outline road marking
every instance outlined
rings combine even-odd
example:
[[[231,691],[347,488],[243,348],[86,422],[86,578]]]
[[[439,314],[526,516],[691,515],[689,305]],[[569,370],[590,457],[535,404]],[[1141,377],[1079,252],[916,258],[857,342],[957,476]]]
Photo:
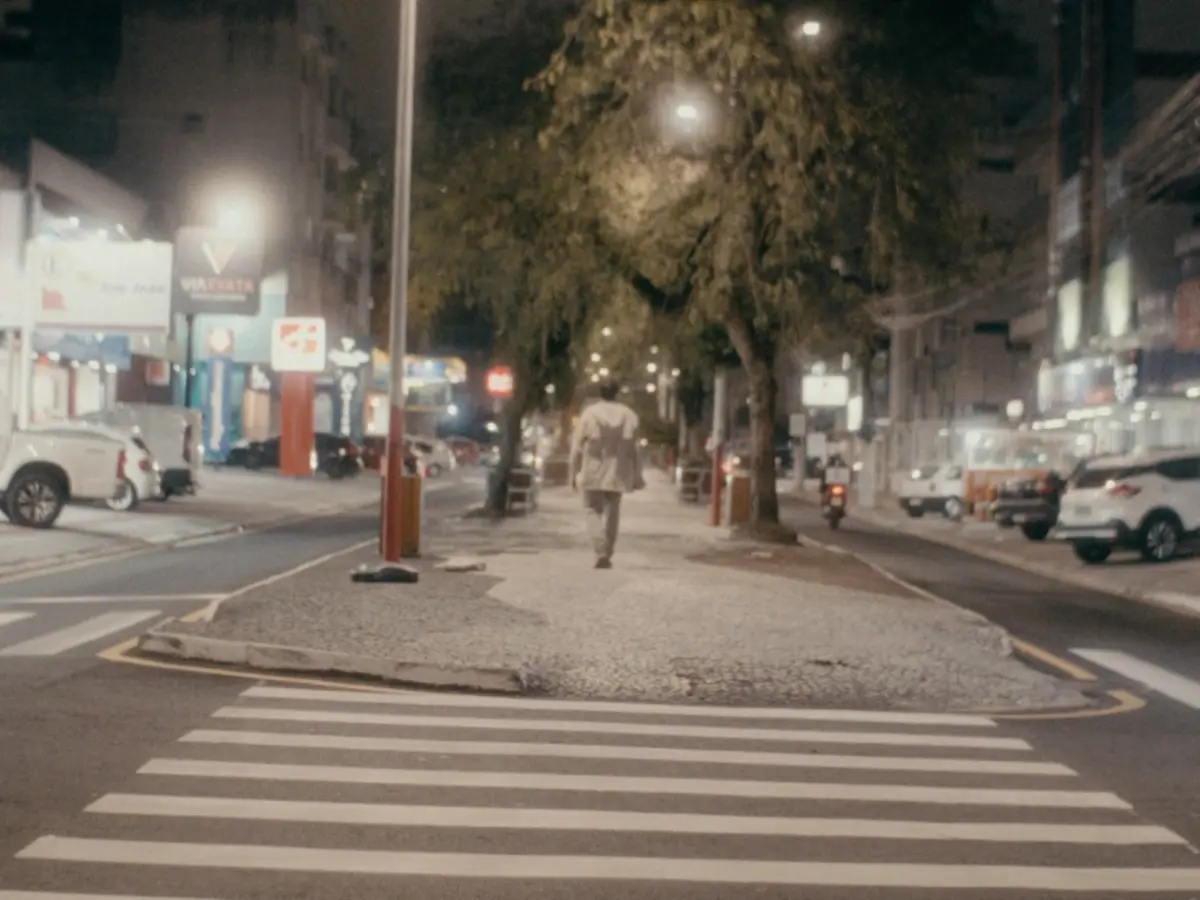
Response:
[[[602,702],[498,698],[484,698],[443,693],[434,694],[409,691],[383,695],[366,695],[351,692],[271,687],[253,687],[242,693],[244,698],[298,701],[326,701],[339,703],[408,706],[537,710],[682,717],[850,722],[859,723],[993,728],[996,724],[987,717],[949,714],[840,710],[668,705],[652,703]]]
[[[0,657],[31,657],[52,656],[104,638],[114,633],[124,630],[161,615],[159,610],[132,612],[110,612],[86,620],[76,624],[0,650]]]
[[[1120,651],[1099,649],[1071,649],[1073,653],[1093,663],[1139,683],[1195,710],[1200,710],[1200,683],[1187,678],[1169,670]]]
[[[1066,674],[1070,678],[1079,681],[1094,682],[1098,679],[1094,673],[1041,647],[1021,639],[1011,638],[1012,647],[1018,652]]]
[[[1039,721],[1089,719],[1106,717],[1139,711],[1145,707],[1147,703],[1140,697],[1125,690],[1114,690],[1106,693],[1115,702],[1110,706],[1056,712],[996,714],[995,719],[1006,721]]]
[[[102,595],[33,597],[10,598],[6,597],[0,598],[0,606],[13,606],[18,605],[29,606],[78,605],[149,602],[154,603],[177,602],[207,602],[222,596],[217,594],[150,595],[131,594],[106,596]]]
[[[49,891],[45,892],[33,891],[8,891],[0,889],[0,900],[196,900],[196,898],[172,897],[154,897],[129,895],[65,893]]]
[[[0,628],[2,628],[33,617],[33,613],[19,612],[21,613],[0,613]]]
[[[659,813],[593,810],[438,806],[124,794],[107,794],[87,807],[85,811],[104,814],[374,826],[569,831],[590,831],[755,836],[1020,843],[1055,843],[1124,846],[1145,845],[1188,845],[1184,839],[1164,827],[1150,825],[1081,825],[1025,823],[980,823]]]
[[[49,836],[40,838],[16,855],[22,859],[152,866],[394,876],[547,880],[639,881],[714,884],[767,884],[807,886],[931,889],[981,889],[1129,894],[1200,890],[1200,868],[1075,868],[1040,866],[981,866],[897,863],[757,861],[653,858],[643,857],[516,855],[383,851],[256,845],[71,838]]]
[[[707,726],[636,724],[616,722],[435,716],[240,707],[224,707],[214,713],[213,718],[457,729],[470,729],[580,734],[587,733],[689,738],[710,738],[740,741],[752,741],[941,747],[1028,751],[1032,749],[1024,740],[1012,738],[864,731],[839,731],[712,727]]]
[[[644,747],[623,745],[591,745],[566,743],[465,741],[448,741],[340,735],[208,730],[194,730],[180,738],[180,743],[417,754],[606,760],[744,766],[965,774],[1073,777],[1078,773],[1059,763],[1001,760],[876,756]]]
[[[378,544],[378,538],[371,538],[313,559],[287,570],[270,576],[240,588],[228,594],[211,599],[207,606],[181,618],[185,622],[207,622],[212,621],[221,605],[235,598],[266,587],[346,555]]]
[[[139,774],[190,777],[324,783],[513,790],[589,792],[821,800],[1088,809],[1131,809],[1128,803],[1110,792],[939,787],[880,784],[781,782],[765,781],[549,774],[543,773],[391,769],[325,765],[297,765],[180,759],[152,759],[139,770]]]

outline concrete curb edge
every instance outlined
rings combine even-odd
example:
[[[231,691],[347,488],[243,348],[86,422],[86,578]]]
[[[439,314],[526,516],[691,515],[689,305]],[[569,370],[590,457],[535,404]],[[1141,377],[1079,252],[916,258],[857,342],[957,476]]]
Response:
[[[505,694],[522,694],[527,692],[527,678],[519,670],[459,667],[395,660],[364,655],[205,637],[171,630],[173,619],[137,639],[136,651],[149,656],[268,671],[356,677],[396,685]]]

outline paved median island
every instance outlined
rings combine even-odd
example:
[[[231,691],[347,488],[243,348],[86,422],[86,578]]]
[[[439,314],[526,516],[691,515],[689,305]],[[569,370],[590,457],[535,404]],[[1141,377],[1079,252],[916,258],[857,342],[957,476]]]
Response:
[[[447,518],[431,525],[419,583],[412,585],[352,585],[348,570],[375,557],[371,551],[340,558],[224,603],[209,623],[168,623],[143,639],[141,651],[160,656],[283,671],[353,674],[403,683],[573,697],[883,708],[1003,710],[1081,706],[1088,701],[1074,687],[1029,668],[1012,655],[1006,633],[976,615],[914,594],[853,558],[803,546],[771,547],[740,543],[704,525],[703,509],[677,503],[666,481],[655,481],[648,490],[627,498],[614,570],[592,569],[579,498],[566,490],[545,491],[537,514],[496,524],[477,519]]]

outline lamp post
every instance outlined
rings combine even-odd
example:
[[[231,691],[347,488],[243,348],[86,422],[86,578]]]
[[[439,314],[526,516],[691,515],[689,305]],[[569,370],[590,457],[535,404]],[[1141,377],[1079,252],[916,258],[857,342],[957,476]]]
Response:
[[[396,119],[394,158],[393,239],[391,272],[389,420],[381,513],[380,549],[385,563],[398,563],[402,555],[402,536],[401,531],[404,482],[404,458],[407,298],[410,234],[411,169],[415,108],[416,62],[416,33],[418,21],[418,0],[400,0],[398,44]]]

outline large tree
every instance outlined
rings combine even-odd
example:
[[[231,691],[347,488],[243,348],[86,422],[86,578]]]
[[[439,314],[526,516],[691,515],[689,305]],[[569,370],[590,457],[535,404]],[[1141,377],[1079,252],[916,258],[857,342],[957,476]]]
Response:
[[[658,310],[720,325],[735,349],[751,385],[753,450],[753,526],[766,533],[778,530],[773,441],[779,393],[775,373],[782,351],[840,327],[858,326],[864,307],[882,294],[951,278],[964,256],[964,236],[974,232],[957,197],[972,151],[973,64],[994,48],[994,22],[988,0],[846,0],[800,19],[785,14],[785,4],[750,0],[587,0],[561,48],[535,83],[553,100],[554,114],[542,143],[571,154],[578,190],[569,205],[599,222],[611,258],[644,298]]]

